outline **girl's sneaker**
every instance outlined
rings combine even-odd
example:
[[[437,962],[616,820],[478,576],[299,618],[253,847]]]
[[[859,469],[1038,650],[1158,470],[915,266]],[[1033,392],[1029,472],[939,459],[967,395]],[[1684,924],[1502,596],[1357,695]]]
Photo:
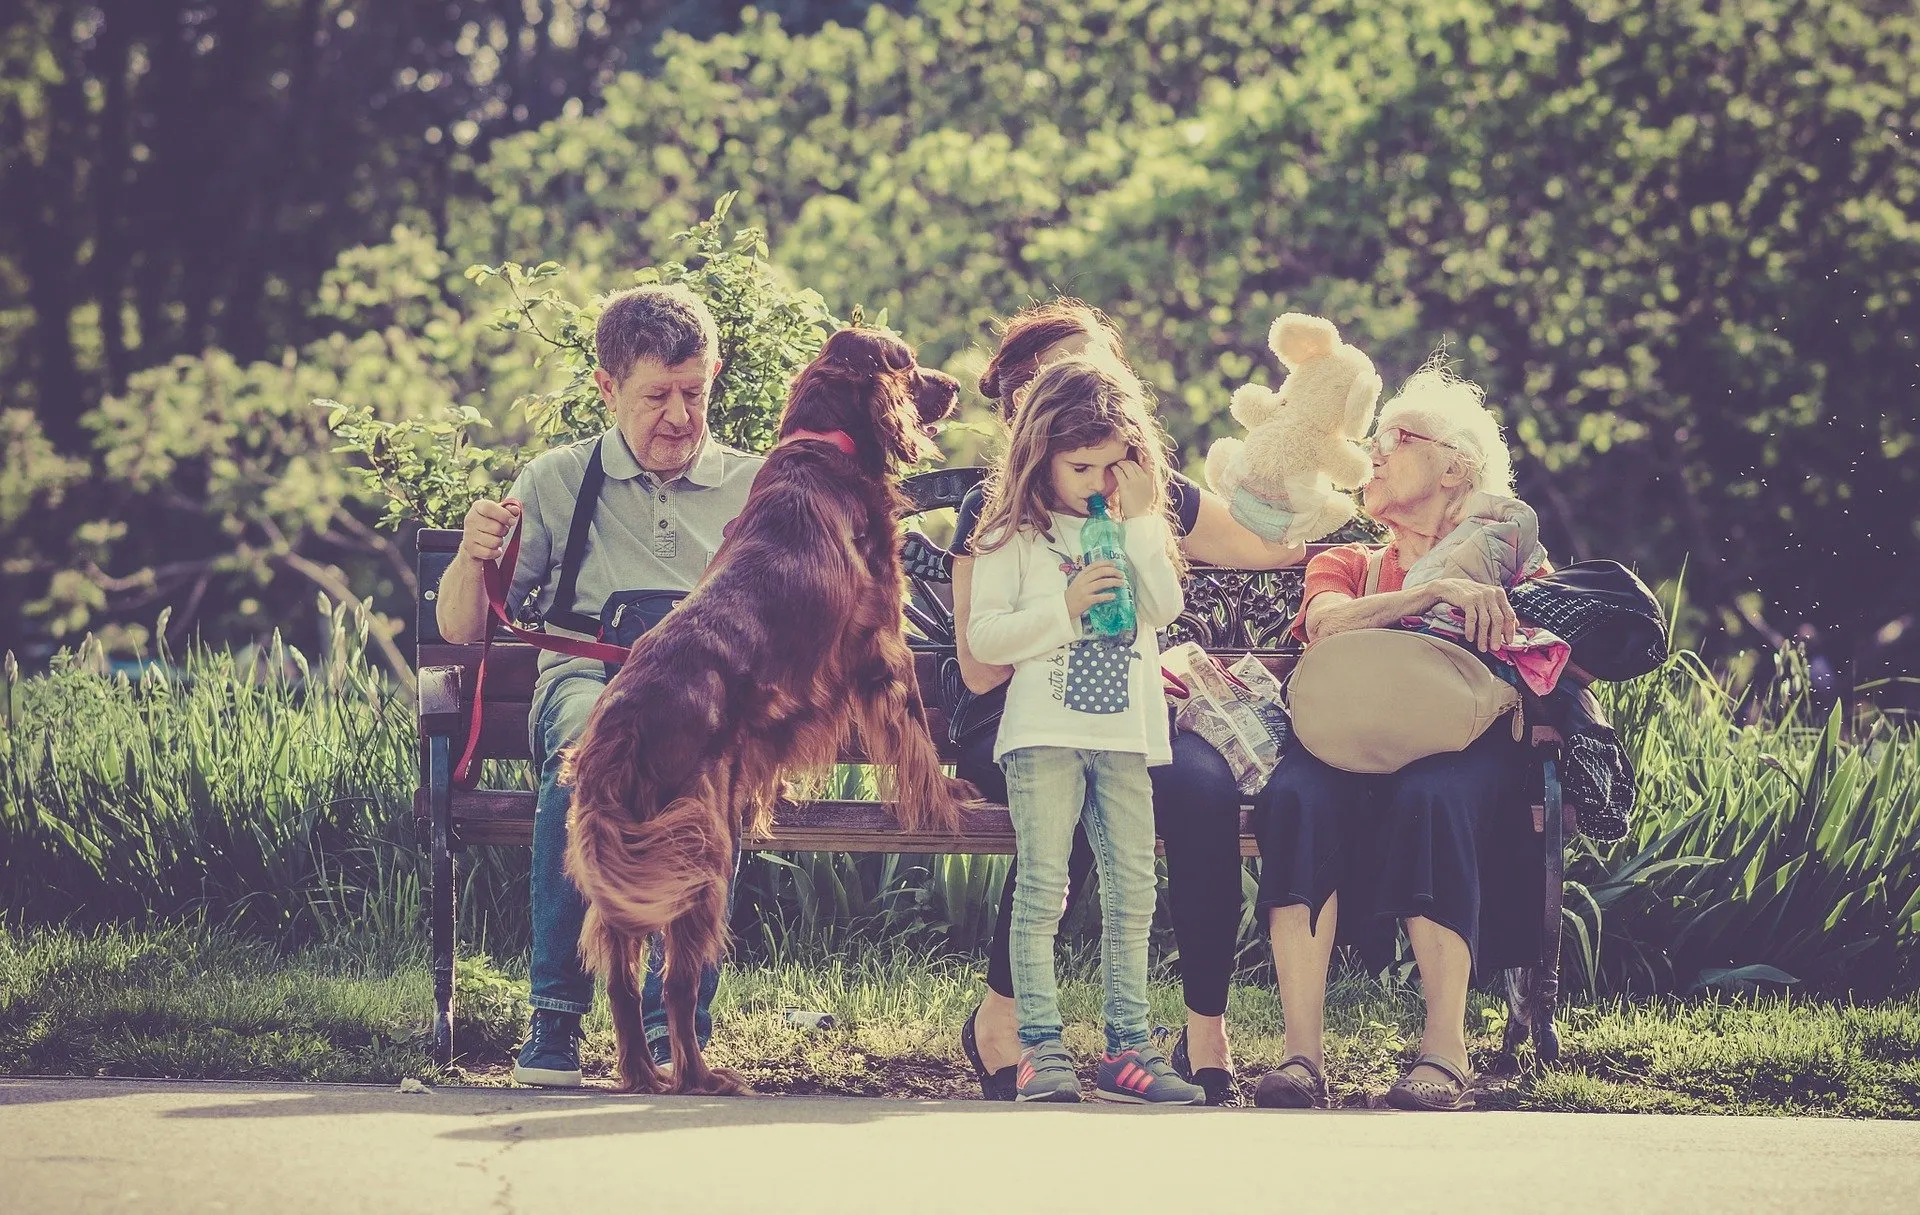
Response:
[[[1129,1103],[1198,1105],[1206,1102],[1206,1090],[1180,1078],[1160,1052],[1150,1045],[1126,1050],[1117,1055],[1104,1055],[1097,1072],[1095,1096],[1099,1100]]]
[[[1024,1049],[1018,1066],[1016,1100],[1020,1102],[1053,1102],[1076,1103],[1081,1100],[1079,1079],[1060,1039],[1052,1039]]]

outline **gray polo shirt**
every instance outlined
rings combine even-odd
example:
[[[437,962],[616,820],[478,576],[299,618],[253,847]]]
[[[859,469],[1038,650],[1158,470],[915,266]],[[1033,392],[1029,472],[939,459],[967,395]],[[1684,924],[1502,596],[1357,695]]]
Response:
[[[538,588],[537,608],[543,617],[554,609],[556,586],[577,498],[594,444],[599,444],[605,476],[578,575],[575,603],[559,606],[596,619],[607,596],[621,590],[692,590],[722,542],[723,528],[740,513],[764,458],[737,451],[707,436],[687,472],[665,483],[641,467],[622,434],[614,427],[596,439],[587,439],[543,453],[523,470],[510,493],[522,503],[520,551],[509,594],[509,609],[516,610]],[[600,662],[542,651],[535,697],[563,670],[603,672]]]

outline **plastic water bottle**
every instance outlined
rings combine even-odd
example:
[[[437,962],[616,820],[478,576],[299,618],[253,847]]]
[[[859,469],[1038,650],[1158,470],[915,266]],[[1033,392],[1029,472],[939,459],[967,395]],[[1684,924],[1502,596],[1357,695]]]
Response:
[[[1110,589],[1111,598],[1093,604],[1083,616],[1083,629],[1088,638],[1104,640],[1120,645],[1132,644],[1137,634],[1137,620],[1132,585],[1132,572],[1124,550],[1124,540],[1121,525],[1108,515],[1104,495],[1094,494],[1088,500],[1089,517],[1081,531],[1084,566],[1103,561],[1113,562],[1125,579],[1119,586]]]

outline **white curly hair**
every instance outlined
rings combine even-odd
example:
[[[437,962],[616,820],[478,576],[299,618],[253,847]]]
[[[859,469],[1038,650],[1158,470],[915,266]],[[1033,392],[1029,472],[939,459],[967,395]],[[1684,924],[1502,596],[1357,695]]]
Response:
[[[1431,437],[1458,455],[1468,470],[1472,489],[1499,496],[1510,496],[1514,493],[1512,460],[1498,419],[1485,403],[1483,390],[1478,385],[1450,374],[1442,352],[1413,374],[1382,410],[1378,422],[1379,430],[1396,425]]]

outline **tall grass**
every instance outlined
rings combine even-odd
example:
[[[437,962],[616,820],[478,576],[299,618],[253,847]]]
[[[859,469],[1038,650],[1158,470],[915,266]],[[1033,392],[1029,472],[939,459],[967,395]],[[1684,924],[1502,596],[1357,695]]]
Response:
[[[284,947],[343,939],[376,940],[398,957],[420,949],[423,865],[410,813],[417,746],[412,708],[363,660],[361,625],[337,612],[324,661],[277,643],[250,657],[199,648],[135,677],[110,672],[96,645],[60,656],[50,671],[0,687],[0,910],[18,923],[140,923],[198,917]],[[1790,978],[1815,989],[1869,996],[1920,988],[1920,734],[1911,725],[1809,714],[1803,695],[1779,693],[1758,721],[1690,655],[1678,655],[1658,674],[1606,694],[1641,777],[1641,805],[1629,839],[1611,847],[1577,842],[1568,885],[1567,976],[1573,987],[1604,995],[1747,987]],[[803,854],[745,859],[733,919],[744,951],[768,959],[793,948],[845,950],[888,937],[923,953],[976,951],[991,930],[1007,858]],[[503,958],[526,950],[528,852],[469,848],[462,860],[461,929],[464,940]],[[835,774],[831,795],[870,794],[871,772],[850,767]],[[1241,959],[1255,968],[1266,951],[1251,913],[1242,918]],[[525,764],[489,766],[487,783],[525,785]],[[1090,902],[1067,926],[1084,938],[1094,924]],[[1173,946],[1162,915],[1154,936],[1164,962]]]
[[[1811,713],[1804,681],[1789,677],[1758,724],[1745,724],[1735,698],[1690,654],[1679,654],[1653,677],[1608,689],[1607,701],[1639,774],[1640,806],[1628,839],[1603,849],[1578,840],[1568,888],[1569,973],[1590,990],[1644,993],[1795,979],[1814,988],[1873,996],[1920,987],[1920,730],[1869,714],[1847,719],[1838,705],[1823,717]]]
[[[364,622],[334,610],[324,659],[313,660],[278,639],[254,652],[193,648],[179,657],[163,654],[136,675],[113,669],[93,641],[56,656],[46,674],[20,680],[8,660],[0,703],[0,909],[19,923],[136,924],[202,919],[289,948],[348,937],[394,952],[417,951],[421,935],[424,873],[411,817],[417,748],[412,704],[365,661]],[[524,857],[482,858],[463,875],[463,924],[471,940],[485,938],[494,924],[495,888],[525,884]],[[515,918],[524,946],[523,913]]]
[[[357,634],[337,616],[330,658],[318,667],[278,639],[249,662],[230,652],[194,649],[179,667],[155,662],[135,678],[109,671],[96,642],[57,656],[47,676],[23,680],[8,698],[0,824],[0,905],[29,920],[141,921],[206,913],[249,933],[306,936],[317,926],[314,902],[332,890],[371,891],[396,879],[378,855],[410,783],[411,751],[402,744],[412,710],[358,658]]]

